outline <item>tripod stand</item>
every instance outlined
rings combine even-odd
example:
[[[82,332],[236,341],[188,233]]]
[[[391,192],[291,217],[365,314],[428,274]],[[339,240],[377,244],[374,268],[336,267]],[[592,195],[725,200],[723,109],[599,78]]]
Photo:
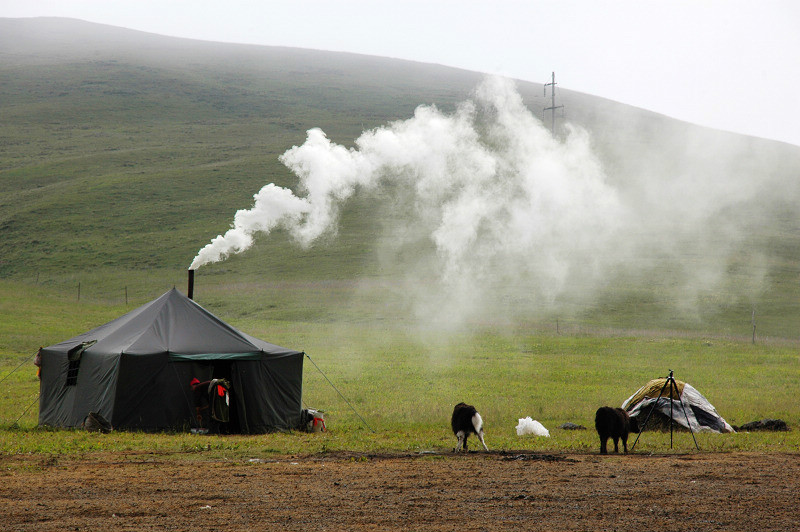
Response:
[[[670,429],[670,449],[673,449],[673,411],[674,401],[673,397],[677,397],[683,411],[686,421],[688,427],[698,451],[700,450],[692,428],[681,397],[679,393],[677,385],[673,376],[673,371],[669,369],[669,374],[656,399],[653,403],[642,425],[631,449],[631,453],[634,450],[639,438],[644,431],[650,418],[668,385],[669,386],[670,410],[670,419],[669,423]]]

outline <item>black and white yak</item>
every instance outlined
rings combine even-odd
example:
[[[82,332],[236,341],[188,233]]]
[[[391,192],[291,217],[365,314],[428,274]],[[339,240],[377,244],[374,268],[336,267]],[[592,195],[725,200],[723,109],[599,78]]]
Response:
[[[484,441],[483,420],[474,406],[461,402],[455,406],[451,420],[451,426],[454,434],[458,440],[457,446],[454,451],[458,452],[461,450],[468,451],[467,444],[467,437],[474,432],[486,451],[489,451]]]

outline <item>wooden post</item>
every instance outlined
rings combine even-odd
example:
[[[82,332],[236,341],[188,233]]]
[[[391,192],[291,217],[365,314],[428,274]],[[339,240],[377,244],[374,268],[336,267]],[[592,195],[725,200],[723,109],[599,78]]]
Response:
[[[755,345],[756,331],[755,310],[753,308],[752,317],[752,344]]]

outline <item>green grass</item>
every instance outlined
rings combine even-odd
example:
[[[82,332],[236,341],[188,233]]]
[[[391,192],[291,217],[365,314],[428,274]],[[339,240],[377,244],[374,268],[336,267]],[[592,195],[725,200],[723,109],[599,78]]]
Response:
[[[0,380],[0,453],[82,454],[106,451],[239,454],[448,449],[454,444],[446,423],[453,404],[461,399],[478,405],[487,422],[487,441],[493,449],[594,450],[594,431],[568,432],[554,428],[569,420],[590,427],[597,406],[619,404],[648,379],[665,375],[669,369],[698,388],[733,425],[774,416],[798,427],[798,320],[800,316],[800,227],[796,213],[800,159],[797,148],[710,132],[608,101],[563,91],[570,118],[593,132],[593,144],[612,182],[635,195],[643,167],[663,180],[698,174],[701,167],[723,172],[744,169],[759,191],[711,220],[716,224],[743,218],[737,250],[726,257],[727,281],[691,290],[684,284],[690,271],[720,258],[696,243],[671,257],[654,242],[652,256],[635,257],[637,267],[618,273],[589,301],[578,296],[547,307],[529,299],[523,286],[511,300],[491,303],[526,307],[510,321],[488,316],[458,332],[421,328],[405,296],[405,269],[429,242],[407,247],[397,257],[381,257],[381,228],[400,217],[393,189],[359,196],[343,205],[338,233],[309,249],[298,249],[283,230],[258,238],[251,251],[199,269],[195,293],[198,303],[247,333],[308,353],[377,432],[371,433],[310,362],[305,364],[305,403],[325,410],[330,431],[322,435],[294,434],[224,437],[119,433],[104,436],[36,429],[37,380],[30,360],[38,347],[58,342],[106,322],[185,283],[186,268],[200,248],[228,228],[237,209],[250,207],[253,194],[269,181],[295,189],[298,180],[277,160],[289,147],[304,142],[306,129],[320,126],[333,141],[350,147],[363,130],[410,117],[419,104],[433,104],[447,112],[466,98],[481,76],[446,68],[343,54],[167,41],[139,35],[105,41],[78,23],[79,41],[58,41],[60,33],[23,31],[1,20],[0,45],[9,49],[0,67]],[[798,451],[797,430],[784,434],[699,435],[703,450]],[[528,415],[552,429],[550,439],[516,437],[514,425]],[[541,85],[520,82],[518,89],[532,110],[541,109]],[[663,435],[647,434],[641,445],[649,451],[668,448]],[[681,451],[694,448],[686,433],[676,439]],[[755,345],[751,340],[753,310],[757,324]]]
[[[51,460],[61,458],[88,458],[97,453],[115,453],[122,456],[148,454],[166,455],[178,459],[202,457],[206,459],[269,459],[279,455],[306,455],[333,452],[374,453],[448,453],[455,447],[455,438],[441,427],[429,428],[416,426],[384,427],[375,433],[358,426],[332,426],[326,433],[285,433],[254,436],[202,436],[187,434],[158,434],[124,433],[98,434],[76,431],[47,432],[38,430],[3,429],[0,456],[23,455],[37,455]],[[644,432],[632,452],[650,454],[674,453],[765,452],[800,453],[798,430],[774,433],[696,434],[698,452],[691,434],[687,432],[674,433],[671,448],[669,433]],[[598,453],[599,443],[594,430],[574,431],[550,429],[550,437],[518,436],[507,431],[498,432],[489,430],[486,435],[487,444],[493,452]],[[629,440],[629,451],[635,442],[635,433]],[[472,450],[478,449],[474,440],[469,442]]]
[[[488,330],[436,339],[378,320],[333,321],[324,316],[317,320],[268,319],[271,309],[261,309],[240,297],[218,308],[220,316],[247,332],[279,344],[307,351],[318,368],[306,359],[304,378],[304,403],[324,410],[329,431],[324,434],[293,433],[252,436],[194,436],[186,434],[117,433],[101,435],[69,430],[44,430],[36,427],[36,405],[23,414],[37,395],[37,381],[31,359],[34,349],[21,353],[17,346],[55,342],[116,317],[126,309],[124,305],[72,300],[71,296],[43,288],[0,282],[2,298],[2,321],[0,378],[6,377],[0,397],[0,453],[40,453],[46,455],[81,455],[98,452],[208,453],[229,456],[253,456],[346,450],[362,452],[399,451],[444,451],[454,446],[447,424],[453,404],[462,399],[478,406],[486,421],[488,443],[492,449],[585,452],[596,449],[596,437],[592,429],[594,410],[603,404],[618,405],[646,381],[674,370],[677,378],[695,385],[730,423],[737,425],[765,418],[782,418],[794,428],[790,433],[717,435],[699,434],[697,438],[702,451],[800,451],[800,411],[795,396],[800,374],[797,344],[749,342],[699,336],[569,336]],[[551,430],[551,438],[518,437],[514,431],[519,418],[531,416]],[[645,433],[637,447],[644,452],[670,452],[668,434]],[[689,433],[676,433],[674,452],[690,452],[695,447]],[[556,428],[568,421],[588,427],[588,431],[567,431]],[[290,292],[272,301],[278,306],[294,299]],[[344,402],[325,375],[351,403]],[[336,299],[335,289],[325,296]]]

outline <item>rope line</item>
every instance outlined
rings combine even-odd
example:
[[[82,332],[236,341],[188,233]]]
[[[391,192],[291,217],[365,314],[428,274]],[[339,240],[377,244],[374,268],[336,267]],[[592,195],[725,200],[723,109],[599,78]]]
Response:
[[[376,432],[364,419],[355,409],[352,405],[347,399],[330,380],[327,376],[311,358],[306,352],[306,356],[322,375],[325,379],[345,402],[358,417],[369,430],[374,433]]]
[[[32,406],[38,402],[40,394],[37,391],[36,396],[36,397],[33,402],[31,402],[28,406],[23,412],[17,419],[14,423],[14,425],[18,424],[21,418],[25,416],[25,415]]]
[[[26,359],[18,366],[13,370],[1,379],[0,380],[0,384],[6,380],[10,375],[17,371],[26,364],[33,358],[34,358],[36,354],[34,352],[34,355],[32,355]]]

